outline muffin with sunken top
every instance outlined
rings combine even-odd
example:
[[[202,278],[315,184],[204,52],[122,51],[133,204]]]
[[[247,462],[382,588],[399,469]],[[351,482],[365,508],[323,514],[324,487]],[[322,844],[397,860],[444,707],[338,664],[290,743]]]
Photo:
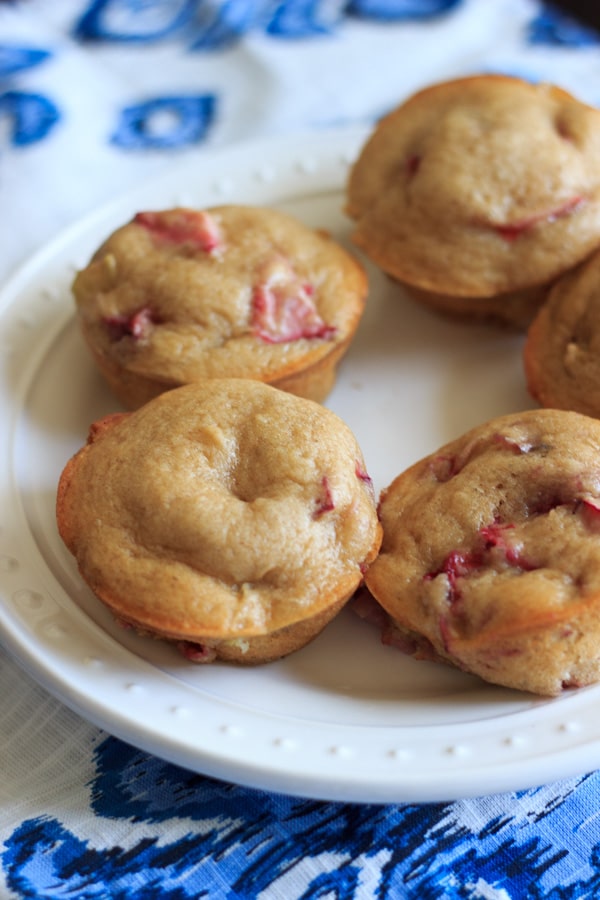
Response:
[[[163,393],[136,411],[115,413],[93,424],[87,444],[70,459],[61,475],[57,497],[57,522],[60,535],[77,562],[82,578],[119,621],[142,633],[175,642],[188,658],[201,663],[220,659],[248,665],[267,662],[289,654],[314,639],[352,596],[379,548],[381,536],[372,485],[354,435],[339,417],[322,405],[249,379],[209,379]]]

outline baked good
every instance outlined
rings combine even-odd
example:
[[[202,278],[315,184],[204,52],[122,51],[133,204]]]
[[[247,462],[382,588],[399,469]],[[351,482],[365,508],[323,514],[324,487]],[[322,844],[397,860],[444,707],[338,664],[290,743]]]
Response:
[[[402,644],[418,658],[439,659],[497,684],[545,695],[558,695],[564,688],[586,685],[600,679],[600,421],[571,411],[536,409],[496,418],[475,428],[408,468],[383,492],[378,509],[384,532],[380,554],[366,574],[366,587],[391,620],[387,641]]]
[[[420,301],[446,313],[483,319],[492,318],[520,328],[528,323],[544,297],[548,285],[591,253],[600,243],[600,111],[581,102],[556,86],[532,83],[505,75],[479,75],[431,85],[410,97],[377,124],[363,146],[348,178],[346,210],[357,221],[352,240],[380,267]]]
[[[372,488],[359,447],[349,428],[330,409],[250,379],[208,379],[164,393],[134,412],[114,413],[92,425],[87,444],[65,465],[57,490],[57,520],[60,536],[77,561],[82,578],[119,621],[143,633],[176,642],[187,657],[201,663],[219,659],[248,664],[267,662],[298,649],[316,636],[352,596],[379,547],[381,536]]]
[[[212,377],[246,377],[261,381],[321,402],[333,386],[337,364],[347,349],[362,316],[367,290],[365,269],[332,238],[277,210],[250,206],[229,205],[203,210],[182,208],[142,212],[111,234],[73,281],[73,291],[83,335],[103,376],[126,409],[133,409],[167,389]]]
[[[523,355],[526,379],[529,392],[542,406],[574,410],[590,416],[600,417],[600,250],[556,282],[529,329]]]

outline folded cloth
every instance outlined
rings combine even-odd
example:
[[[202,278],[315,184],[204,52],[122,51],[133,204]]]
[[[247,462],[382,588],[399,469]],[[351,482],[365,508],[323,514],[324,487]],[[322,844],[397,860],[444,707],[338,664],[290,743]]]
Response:
[[[529,0],[283,0],[276,5],[262,0],[68,0],[15,0],[0,4],[0,286],[42,245],[100,205],[192,159],[200,168],[207,157],[242,140],[370,124],[420,86],[441,79],[492,70],[557,83],[592,104],[600,104],[600,41],[595,31],[553,6]],[[100,730],[39,687],[5,651],[0,651],[0,898],[114,898],[307,900],[311,898],[462,898],[466,900],[569,899],[600,896],[599,773],[595,772],[522,791],[447,802],[388,804],[327,802],[223,782],[179,768]],[[4,590],[1,568],[8,559],[2,541],[7,523],[0,512],[0,598]]]

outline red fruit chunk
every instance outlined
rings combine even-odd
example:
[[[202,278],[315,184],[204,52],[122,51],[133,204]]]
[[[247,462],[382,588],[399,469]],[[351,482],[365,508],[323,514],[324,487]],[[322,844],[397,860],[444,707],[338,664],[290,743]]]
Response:
[[[413,154],[406,159],[405,166],[405,170],[409,177],[416,175],[419,169],[421,162],[421,158],[418,154]]]
[[[522,554],[522,548],[519,546],[514,546],[509,543],[506,538],[506,532],[512,530],[515,526],[511,524],[494,523],[480,529],[480,534],[485,542],[485,549],[498,548],[503,554],[507,562],[512,566],[528,571],[538,568],[525,559]]]
[[[451,605],[455,603],[459,600],[461,595],[457,583],[459,578],[461,578],[481,567],[483,560],[482,553],[455,550],[450,552],[444,561],[441,568],[434,572],[428,573],[424,576],[424,580],[428,581],[432,580],[441,574],[445,575],[448,580],[450,593],[448,598]]]
[[[472,551],[464,550],[454,550],[450,552],[439,569],[425,574],[424,581],[431,581],[440,575],[445,575],[448,581],[449,588],[448,601],[451,606],[456,605],[461,598],[459,580],[488,565],[493,566],[493,559],[490,555],[491,551],[499,551],[509,565],[524,571],[530,571],[539,567],[523,556],[521,544],[511,544],[507,537],[507,533],[514,529],[514,525],[495,522],[481,528],[478,533],[481,543],[480,547]]]
[[[374,496],[374,488],[372,479],[366,471],[362,468],[361,464],[357,460],[355,467],[355,471],[356,477],[360,480],[364,482],[372,496]]]
[[[592,516],[600,515],[600,500],[587,498],[585,498],[578,501],[584,507],[585,511],[590,513]]]
[[[479,532],[485,543],[485,549],[497,547],[504,551],[507,556],[512,555],[515,551],[511,548],[506,539],[506,532],[514,528],[513,524],[502,524],[497,521],[487,526],[482,527]]]
[[[313,518],[318,518],[324,514],[333,510],[335,506],[332,495],[327,476],[323,476],[321,483],[321,488],[315,502],[316,506],[315,510],[313,514]]]
[[[513,223],[508,223],[504,225],[494,225],[494,230],[504,239],[508,241],[513,241],[540,223],[551,223],[578,210],[586,202],[586,198],[577,196],[565,201],[554,209],[527,217]]]
[[[447,653],[451,653],[451,640],[450,627],[448,621],[445,617],[441,617],[439,623],[439,629],[444,649]]]
[[[159,320],[149,307],[143,307],[129,314],[122,314],[104,317],[103,321],[108,331],[111,341],[118,341],[125,337],[130,337],[137,340],[147,337],[152,328]]]
[[[254,335],[267,343],[281,343],[305,339],[319,338],[327,340],[334,336],[336,328],[325,323],[318,313],[313,300],[314,290],[313,286],[300,281],[290,265],[284,261],[271,266],[271,270],[263,282],[255,286],[252,299],[251,326]]]
[[[132,221],[148,230],[160,241],[176,244],[191,244],[200,249],[209,253],[217,248],[221,242],[221,237],[215,221],[207,212],[183,209],[160,212],[138,212]]]
[[[188,641],[179,641],[176,646],[179,652],[190,662],[205,664],[214,661],[217,655],[215,649],[202,644]]]
[[[465,552],[455,550],[449,554],[444,563],[442,571],[448,578],[450,582],[454,584],[458,578],[467,575],[482,564],[480,555],[472,552]]]
[[[495,521],[489,525],[484,526],[479,530],[479,534],[483,537],[486,547],[499,546],[497,545],[505,546],[505,532],[514,528],[514,524],[504,523],[504,524],[498,521]]]
[[[600,531],[600,501],[588,499],[582,499],[576,502],[576,510],[580,510],[585,525],[592,531]]]

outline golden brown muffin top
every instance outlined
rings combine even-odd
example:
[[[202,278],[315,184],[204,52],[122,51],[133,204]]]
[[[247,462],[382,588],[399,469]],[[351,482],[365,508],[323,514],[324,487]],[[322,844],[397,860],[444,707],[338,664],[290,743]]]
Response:
[[[559,88],[499,75],[483,75],[437,84],[415,94],[376,125],[352,169],[347,190],[347,212],[358,221],[353,239],[378,264],[392,276],[421,288],[459,296],[488,296],[548,282],[584,258],[600,239],[600,111],[583,104]]]
[[[584,263],[557,281],[530,328],[524,350],[525,371],[530,392],[542,405],[573,410],[595,417],[600,417],[600,251]]]
[[[88,444],[67,464],[58,490],[57,515],[61,536],[76,558],[84,579],[116,614],[137,625],[178,638],[197,635],[235,638],[268,633],[319,612],[360,582],[364,566],[378,550],[380,534],[372,488],[359,447],[347,426],[332,412],[318,404],[246,379],[215,379],[169,391],[133,413],[117,414],[93,426]]]
[[[384,533],[380,555],[366,574],[367,586],[390,615],[402,625],[436,639],[442,634],[444,649],[450,653],[462,642],[490,646],[511,635],[536,634],[536,629],[555,624],[557,628],[586,605],[598,603],[600,588],[600,422],[574,412],[544,409],[512,414],[489,421],[431,454],[400,475],[383,493],[379,511]]]
[[[320,359],[352,333],[363,310],[367,287],[364,270],[340,245],[326,235],[275,209],[228,205],[199,211],[183,208],[138,213],[133,220],[115,231],[99,248],[89,265],[77,274],[72,287],[85,333],[97,350],[136,374],[180,384],[206,377],[257,377],[261,380],[274,380],[279,372]]]

